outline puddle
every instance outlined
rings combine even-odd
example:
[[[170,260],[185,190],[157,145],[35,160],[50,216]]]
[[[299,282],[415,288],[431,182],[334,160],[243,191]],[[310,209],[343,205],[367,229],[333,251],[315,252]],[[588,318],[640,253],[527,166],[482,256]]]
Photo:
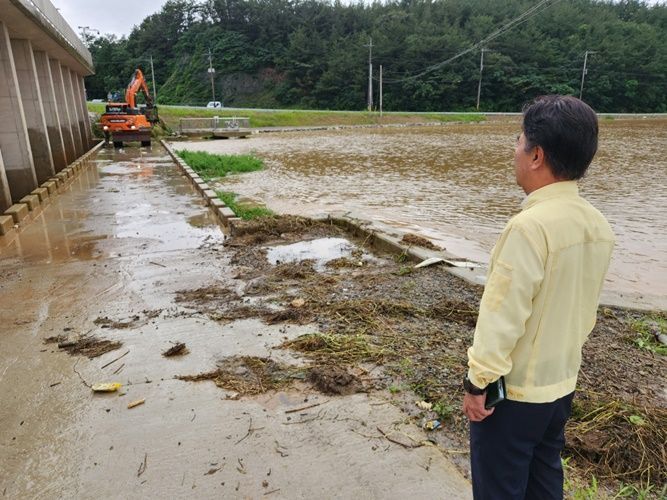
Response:
[[[273,265],[284,263],[294,263],[306,260],[315,260],[314,267],[321,271],[328,262],[339,258],[351,256],[355,246],[347,240],[343,238],[323,238],[314,240],[297,242],[293,244],[267,248],[267,259]]]
[[[192,216],[187,219],[188,224],[196,228],[202,228],[212,226],[216,226],[216,222],[211,215],[209,211],[203,213]]]

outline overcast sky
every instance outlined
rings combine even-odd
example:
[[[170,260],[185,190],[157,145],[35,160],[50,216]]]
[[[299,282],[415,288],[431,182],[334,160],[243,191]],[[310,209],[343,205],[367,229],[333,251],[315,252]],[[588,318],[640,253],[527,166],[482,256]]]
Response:
[[[145,17],[158,11],[167,0],[50,0],[77,34],[81,31],[78,26],[88,26],[92,29],[98,29],[102,34],[111,33],[121,36],[129,34],[134,26],[140,24]]]
[[[101,34],[112,33],[120,36],[129,34],[134,26],[140,24],[145,17],[158,11],[167,0],[51,0],[56,7],[76,33],[80,33],[79,26],[88,26],[93,29],[99,30]],[[647,0],[648,4],[664,3],[666,0]]]

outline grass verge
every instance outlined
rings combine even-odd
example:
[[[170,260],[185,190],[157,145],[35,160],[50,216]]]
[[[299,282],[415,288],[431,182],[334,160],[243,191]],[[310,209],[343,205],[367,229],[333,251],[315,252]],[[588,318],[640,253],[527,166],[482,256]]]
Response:
[[[172,106],[162,105],[159,109],[159,114],[162,120],[171,128],[177,130],[180,118],[240,117],[239,116],[250,118],[250,128],[271,127],[320,126],[351,125],[373,125],[407,123],[442,122],[479,122],[487,119],[484,115],[476,113],[459,113],[453,114],[397,112],[385,113],[381,117],[378,112],[355,111],[299,110],[269,110],[265,111],[249,110],[220,110],[201,108]],[[88,103],[88,110],[100,114],[104,112],[105,103]]]
[[[221,155],[198,151],[178,150],[177,154],[206,181],[215,178],[223,177],[230,173],[240,173],[256,171],[263,169],[264,165],[262,160],[252,155]]]
[[[266,217],[276,215],[272,211],[264,207],[256,206],[248,206],[237,202],[237,195],[232,192],[217,191],[216,194],[237,216],[245,220],[250,220],[262,217]]]

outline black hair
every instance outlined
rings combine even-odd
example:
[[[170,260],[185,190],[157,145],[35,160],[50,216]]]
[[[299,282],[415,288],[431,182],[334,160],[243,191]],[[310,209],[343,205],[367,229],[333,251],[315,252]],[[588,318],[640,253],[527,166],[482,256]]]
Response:
[[[548,165],[555,177],[562,180],[574,180],[583,177],[597,150],[598,140],[598,119],[592,108],[582,101],[572,96],[549,95],[538,97],[523,107],[523,130],[527,145],[526,151],[538,145],[543,148]]]

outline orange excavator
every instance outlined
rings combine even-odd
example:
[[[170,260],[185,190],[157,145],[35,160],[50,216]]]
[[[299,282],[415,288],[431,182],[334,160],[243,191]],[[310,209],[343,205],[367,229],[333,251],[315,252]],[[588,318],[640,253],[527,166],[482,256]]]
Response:
[[[152,128],[154,124],[159,122],[157,109],[150,94],[143,74],[140,69],[136,69],[132,79],[125,92],[125,102],[107,103],[105,113],[101,115],[100,124],[103,130],[106,143],[113,142],[114,147],[122,147],[124,142],[139,141],[142,146],[150,146]],[[137,106],[136,97],[139,91],[143,92],[146,103],[144,106]]]

